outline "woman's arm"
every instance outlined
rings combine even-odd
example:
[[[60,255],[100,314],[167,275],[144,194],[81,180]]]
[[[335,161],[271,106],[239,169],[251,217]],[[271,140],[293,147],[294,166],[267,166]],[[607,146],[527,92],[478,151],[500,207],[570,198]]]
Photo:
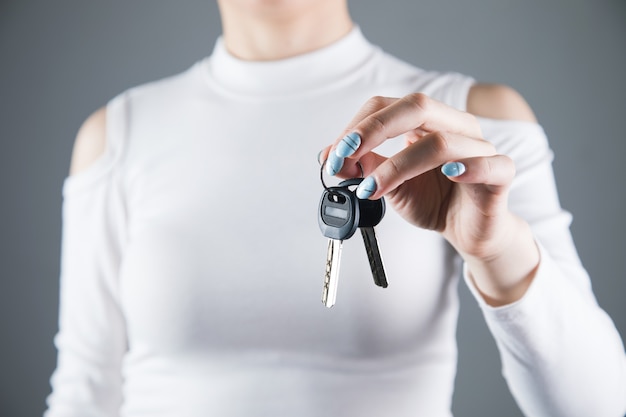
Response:
[[[519,94],[507,87],[488,85],[478,85],[472,89],[468,98],[468,110],[478,116],[489,118],[482,122],[484,134],[493,134],[501,148],[514,143],[507,151],[516,162],[518,173],[510,192],[509,207],[528,223],[533,239],[540,245],[541,261],[533,276],[533,282],[519,301],[499,307],[484,295],[477,281],[470,276],[471,267],[467,266],[466,280],[478,300],[501,354],[504,375],[521,408],[530,416],[579,416],[592,415],[621,417],[626,411],[626,358],[620,337],[611,320],[597,304],[591,289],[591,282],[578,257],[569,228],[572,216],[560,208],[551,165],[552,154],[543,130],[538,126],[530,108]],[[510,120],[518,120],[532,123],[515,123]]]
[[[383,195],[410,224],[439,231],[464,258],[466,280],[480,304],[501,353],[504,375],[521,408],[530,416],[593,416],[621,417],[626,409],[626,358],[621,340],[612,322],[596,303],[588,277],[578,258],[569,230],[570,216],[560,208],[551,166],[552,154],[542,129],[536,124],[531,110],[519,94],[503,86],[475,86],[468,97],[468,108],[483,119],[458,111],[420,94],[412,94],[401,99],[377,97],[366,103],[340,138],[323,152],[329,174],[359,176],[358,160],[367,176],[356,191],[361,198],[378,198]],[[386,140],[400,135],[407,137],[407,147],[388,159],[371,151]]]
[[[127,348],[125,324],[119,301],[118,274],[123,243],[124,218],[121,197],[115,180],[114,165],[118,150],[108,142],[107,121],[107,110],[101,109],[86,120],[77,135],[71,165],[71,175],[64,184],[63,223],[59,328],[55,341],[58,352],[57,367],[51,379],[53,391],[49,397],[46,417],[93,416],[118,416],[122,398],[121,387],[122,383],[121,368],[123,356]],[[111,105],[114,110],[119,108],[120,102]]]

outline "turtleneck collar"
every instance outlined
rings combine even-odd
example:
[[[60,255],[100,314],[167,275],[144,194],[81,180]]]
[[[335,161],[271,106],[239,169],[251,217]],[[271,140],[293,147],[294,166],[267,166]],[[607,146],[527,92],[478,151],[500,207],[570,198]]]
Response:
[[[276,96],[291,96],[317,90],[339,83],[347,77],[353,76],[374,57],[378,49],[367,41],[356,25],[347,35],[330,45],[315,51],[284,59],[272,61],[247,61],[237,58],[228,52],[221,37],[217,40],[212,54],[206,62],[210,81],[222,89],[238,95],[267,97]]]

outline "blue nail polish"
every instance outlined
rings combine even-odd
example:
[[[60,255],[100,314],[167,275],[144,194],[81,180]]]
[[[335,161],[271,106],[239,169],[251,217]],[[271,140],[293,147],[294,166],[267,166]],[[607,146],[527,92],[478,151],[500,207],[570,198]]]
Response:
[[[376,182],[372,176],[368,176],[360,183],[356,190],[356,194],[359,199],[366,199],[373,195],[377,188]]]
[[[361,143],[361,138],[359,134],[355,132],[352,132],[345,136],[342,140],[337,146],[335,150],[337,156],[344,158],[350,156],[356,152],[359,147]]]
[[[461,175],[465,172],[466,168],[464,164],[460,162],[451,162],[444,164],[441,169],[441,172],[445,175],[449,177],[456,177]]]
[[[328,159],[326,161],[326,170],[329,175],[333,176],[338,173],[341,169],[344,163],[344,158],[338,156],[334,153],[332,151],[329,155]]]

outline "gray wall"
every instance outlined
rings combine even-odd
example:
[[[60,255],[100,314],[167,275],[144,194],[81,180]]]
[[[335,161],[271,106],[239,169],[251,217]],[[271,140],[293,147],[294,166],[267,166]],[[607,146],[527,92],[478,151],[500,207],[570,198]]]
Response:
[[[220,28],[215,2],[204,0],[155,1],[147,0],[94,2],[62,0],[0,0],[0,190],[2,194],[0,233],[0,416],[36,416],[42,412],[56,355],[51,341],[56,330],[60,229],[60,186],[69,166],[72,143],[78,126],[87,115],[125,88],[180,71],[210,52]],[[557,156],[555,166],[562,204],[575,215],[573,231],[581,256],[592,276],[597,299],[613,318],[623,337],[626,333],[624,252],[626,239],[624,176],[626,140],[623,125],[626,117],[626,1],[622,0],[430,0],[400,1],[352,0],[353,16],[371,40],[412,63],[425,68],[466,72],[481,80],[506,83],[521,91],[531,104],[548,133]],[[498,355],[474,301],[462,285],[462,306],[459,332],[460,360],[454,409],[457,416],[520,416],[500,376]]]

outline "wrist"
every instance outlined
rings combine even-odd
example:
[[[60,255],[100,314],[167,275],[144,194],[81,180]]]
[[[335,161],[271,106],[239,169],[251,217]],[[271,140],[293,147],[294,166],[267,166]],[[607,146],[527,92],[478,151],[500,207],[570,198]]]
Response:
[[[477,256],[460,253],[466,263],[470,279],[487,304],[495,307],[512,303],[522,298],[531,284],[540,262],[540,255],[529,225],[518,217],[512,216],[513,222],[505,237],[499,241],[497,249],[482,256]]]

